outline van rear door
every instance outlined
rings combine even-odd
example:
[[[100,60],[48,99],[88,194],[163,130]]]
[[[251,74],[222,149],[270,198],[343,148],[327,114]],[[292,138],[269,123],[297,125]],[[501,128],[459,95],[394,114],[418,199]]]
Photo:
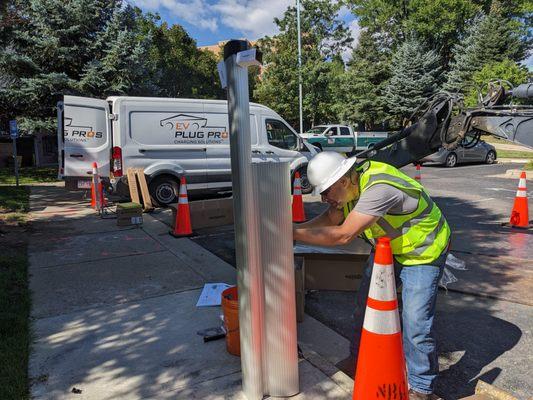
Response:
[[[72,96],[64,96],[63,108],[63,139],[64,161],[64,173],[65,180],[75,181],[75,187],[82,189],[89,187],[92,170],[92,164],[96,161],[100,176],[108,177],[110,173],[111,128],[109,114],[109,106],[106,100]]]

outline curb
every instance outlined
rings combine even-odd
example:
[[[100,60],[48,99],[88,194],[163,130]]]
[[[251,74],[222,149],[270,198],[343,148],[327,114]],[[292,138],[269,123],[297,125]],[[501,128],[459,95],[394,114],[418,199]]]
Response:
[[[520,178],[521,172],[524,170],[518,169],[508,169],[505,174],[505,177],[510,178]],[[525,171],[526,173],[526,179],[529,180],[533,179],[533,171]]]
[[[498,158],[497,161],[499,163],[508,163],[521,164],[525,164],[532,160],[533,159],[524,159],[506,158]]]

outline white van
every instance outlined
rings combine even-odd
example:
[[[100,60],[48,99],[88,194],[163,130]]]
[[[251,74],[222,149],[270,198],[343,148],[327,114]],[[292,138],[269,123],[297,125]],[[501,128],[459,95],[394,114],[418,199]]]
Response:
[[[92,163],[97,161],[100,175],[104,177],[109,191],[121,194],[127,194],[127,180],[124,174],[128,168],[143,168],[147,177],[151,196],[156,204],[165,205],[176,201],[180,176],[186,176],[188,189],[191,193],[208,193],[227,192],[231,190],[231,173],[227,101],[213,100],[128,97],[110,97],[105,100],[64,95],[64,101],[58,104],[60,169],[59,174],[66,182],[67,189],[85,189],[89,187]],[[290,162],[291,172],[300,171],[305,191],[311,189],[306,177],[307,162],[315,153],[314,148],[301,140],[293,129],[274,111],[262,105],[250,103],[250,124],[253,162]]]

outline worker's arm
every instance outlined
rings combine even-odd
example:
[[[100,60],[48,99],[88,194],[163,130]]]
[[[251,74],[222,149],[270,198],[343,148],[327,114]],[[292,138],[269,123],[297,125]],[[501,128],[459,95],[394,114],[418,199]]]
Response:
[[[364,214],[353,210],[341,225],[336,226],[306,227],[295,225],[293,231],[293,240],[300,241],[308,244],[328,246],[342,245],[348,243],[358,235],[377,221],[381,217]]]
[[[330,206],[323,213],[307,222],[297,224],[295,228],[314,228],[330,226],[335,226],[340,225],[344,218],[343,211],[337,209]]]

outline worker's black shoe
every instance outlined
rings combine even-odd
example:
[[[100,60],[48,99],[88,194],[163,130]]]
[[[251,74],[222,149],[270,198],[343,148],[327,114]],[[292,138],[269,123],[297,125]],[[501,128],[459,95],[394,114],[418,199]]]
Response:
[[[411,389],[409,391],[409,400],[443,400],[437,396],[433,394],[426,394],[417,392]]]

